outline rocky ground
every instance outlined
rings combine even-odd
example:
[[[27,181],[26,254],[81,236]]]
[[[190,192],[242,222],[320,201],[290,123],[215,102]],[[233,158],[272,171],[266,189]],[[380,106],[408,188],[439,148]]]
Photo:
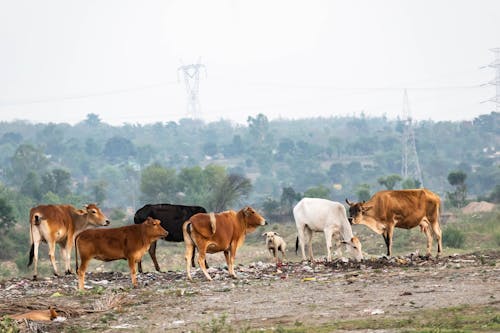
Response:
[[[438,259],[428,259],[414,255],[390,258],[372,258],[359,263],[340,258],[330,263],[319,261],[312,264],[307,262],[289,262],[278,265],[260,262],[237,266],[238,280],[229,278],[223,266],[208,270],[215,281],[207,282],[199,270],[195,270],[194,282],[187,282],[184,271],[138,274],[140,288],[132,289],[129,275],[124,273],[88,273],[86,279],[87,290],[82,293],[76,290],[77,281],[75,276],[49,277],[34,281],[24,278],[16,278],[0,282],[0,315],[10,315],[36,309],[55,308],[60,316],[51,322],[18,321],[18,326],[22,331],[41,332],[189,332],[212,332],[252,330],[281,330],[292,327],[303,327],[305,331],[315,331],[314,327],[344,320],[391,318],[395,316],[412,316],[425,310],[434,310],[465,305],[487,307],[498,314],[500,309],[500,251],[448,256]]]

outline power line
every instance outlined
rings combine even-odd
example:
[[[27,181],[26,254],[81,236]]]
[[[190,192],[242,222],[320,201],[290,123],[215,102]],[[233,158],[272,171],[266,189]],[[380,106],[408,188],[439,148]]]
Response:
[[[0,107],[12,106],[33,104],[46,103],[58,102],[70,100],[91,98],[93,97],[97,97],[127,93],[142,90],[163,86],[177,84],[173,80],[172,82],[168,82],[145,85],[131,88],[121,89],[99,92],[80,94],[62,96],[46,97],[20,100],[8,101],[0,101]]]

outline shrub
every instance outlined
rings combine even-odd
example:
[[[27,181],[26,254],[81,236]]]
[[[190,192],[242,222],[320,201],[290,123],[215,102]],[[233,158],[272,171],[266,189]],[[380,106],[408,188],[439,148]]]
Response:
[[[463,232],[455,228],[451,227],[446,229],[443,233],[443,237],[442,241],[444,246],[455,248],[463,248],[465,244],[465,236]]]

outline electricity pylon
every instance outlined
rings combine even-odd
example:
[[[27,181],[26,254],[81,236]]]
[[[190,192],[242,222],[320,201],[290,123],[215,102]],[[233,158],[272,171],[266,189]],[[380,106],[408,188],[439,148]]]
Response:
[[[420,183],[420,187],[423,187],[423,179],[416,148],[414,132],[407,91],[405,88],[404,92],[403,107],[402,113],[404,125],[402,139],[402,168],[401,172],[403,179],[410,178],[416,180]]]
[[[194,64],[180,66],[178,69],[178,74],[182,71],[186,88],[187,96],[187,116],[196,119],[200,117],[201,110],[201,106],[199,98],[199,88],[200,70],[202,67],[205,71],[205,77],[206,75],[206,67],[198,61],[198,63]]]

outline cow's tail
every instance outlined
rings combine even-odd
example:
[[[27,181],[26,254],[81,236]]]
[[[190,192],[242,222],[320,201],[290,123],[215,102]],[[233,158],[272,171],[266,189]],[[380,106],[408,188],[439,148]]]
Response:
[[[30,215],[30,242],[31,244],[29,256],[29,261],[27,267],[31,266],[33,262],[34,254],[34,240],[33,231],[34,223],[35,221],[37,226],[38,225],[40,224],[38,215],[36,215],[34,216],[34,220],[33,222]]]
[[[216,218],[214,213],[212,211],[209,215],[211,228],[212,232],[212,234],[213,236],[216,232]]]
[[[79,269],[78,262],[78,251],[77,240],[79,236],[79,233],[75,238],[74,244],[75,252],[75,271],[78,275],[78,267]]]
[[[296,242],[295,250],[296,256],[298,252],[299,240],[298,236],[297,235]]]

